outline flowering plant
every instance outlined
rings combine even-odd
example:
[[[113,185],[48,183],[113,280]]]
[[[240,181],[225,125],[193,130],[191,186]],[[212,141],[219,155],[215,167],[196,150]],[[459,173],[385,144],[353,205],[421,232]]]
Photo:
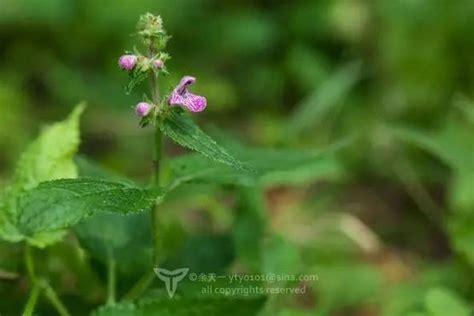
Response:
[[[104,264],[107,271],[107,296],[105,306],[97,310],[94,315],[114,315],[126,311],[133,315],[141,315],[150,308],[155,312],[168,311],[168,303],[162,303],[163,295],[159,295],[151,302],[142,299],[156,280],[155,271],[161,280],[165,280],[167,292],[174,294],[176,290],[169,281],[174,272],[160,267],[167,259],[165,228],[162,224],[162,205],[174,192],[190,183],[203,183],[233,188],[239,194],[240,211],[235,220],[235,244],[241,261],[249,271],[261,271],[263,265],[258,258],[262,240],[266,232],[261,200],[263,186],[278,182],[283,175],[294,179],[293,173],[298,167],[312,165],[319,153],[254,148],[241,145],[234,141],[226,142],[231,151],[219,145],[193,121],[192,115],[202,115],[208,104],[207,98],[191,91],[191,86],[197,82],[195,77],[186,74],[168,93],[160,94],[158,81],[168,73],[167,62],[170,57],[164,50],[169,39],[159,15],[145,14],[139,20],[137,30],[143,52],[137,49],[118,58],[118,65],[130,78],[125,90],[127,94],[147,80],[150,85],[149,96],[145,93],[142,99],[137,101],[134,111],[141,127],[154,129],[154,168],[151,174],[151,184],[145,187],[123,177],[112,174],[89,160],[76,156],[80,142],[79,119],[86,106],[80,103],[67,119],[47,127],[22,155],[11,183],[0,198],[0,238],[13,243],[23,242],[25,269],[29,281],[30,293],[22,315],[29,316],[34,315],[40,295],[44,296],[60,315],[71,315],[49,279],[48,272],[37,268],[37,249],[59,243],[70,233],[77,242],[76,247]],[[256,312],[266,300],[264,296],[258,295],[244,303],[237,297],[231,302],[220,299],[218,305],[230,310],[243,307],[246,312],[249,308]],[[195,152],[175,158],[166,157],[165,138]],[[130,270],[139,271],[139,276],[124,289],[117,286],[117,276]],[[210,302],[202,300],[196,308],[199,315],[207,308]],[[179,281],[190,268],[180,268]],[[242,233],[250,224],[252,237]],[[281,242],[270,234],[270,240],[277,245]]]

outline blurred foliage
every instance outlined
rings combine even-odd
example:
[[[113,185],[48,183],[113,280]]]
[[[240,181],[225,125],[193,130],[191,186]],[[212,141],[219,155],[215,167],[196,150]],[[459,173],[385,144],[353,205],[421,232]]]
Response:
[[[252,314],[257,307],[270,315],[291,316],[311,315],[468,316],[474,311],[474,47],[474,6],[472,0],[298,0],[294,1],[142,0],[0,0],[0,187],[11,176],[21,151],[45,123],[63,118],[78,101],[86,100],[89,105],[83,119],[81,152],[116,173],[126,174],[138,182],[145,182],[151,172],[151,129],[139,129],[131,108],[140,95],[124,95],[125,74],[116,69],[118,56],[134,42],[131,34],[138,16],[146,11],[161,14],[172,37],[169,46],[171,75],[160,83],[165,94],[184,74],[195,75],[199,81],[195,91],[208,97],[209,107],[198,119],[240,157],[253,161],[264,174],[256,183],[248,180],[246,175],[206,161],[192,154],[168,161],[170,174],[184,176],[163,203],[163,264],[171,269],[187,265],[197,272],[294,273],[318,274],[319,281],[308,282],[306,294],[271,296],[264,302],[260,299],[231,302],[201,311],[195,297],[186,298],[187,283],[177,291],[186,306],[195,304],[197,310],[184,315]],[[141,310],[145,316],[156,308],[175,316],[176,303],[159,299],[98,309],[105,299],[106,263],[112,257],[119,265],[118,293],[123,296],[144,269],[149,269],[150,246],[147,213],[132,218],[98,215],[79,225],[64,242],[37,252],[38,270],[44,273],[76,316],[96,310],[95,315],[132,315],[129,310]],[[20,244],[0,243],[0,315],[19,315],[28,292]],[[118,179],[82,159],[78,163],[81,174]],[[42,299],[38,315],[51,315],[55,312]],[[163,284],[155,281],[152,288],[163,298]],[[167,150],[171,157],[183,153],[169,143]],[[229,134],[241,141],[226,141]],[[209,184],[209,178],[222,185]]]

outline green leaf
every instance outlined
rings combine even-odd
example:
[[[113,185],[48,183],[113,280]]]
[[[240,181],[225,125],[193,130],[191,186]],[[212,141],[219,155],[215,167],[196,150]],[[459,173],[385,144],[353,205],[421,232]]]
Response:
[[[125,214],[139,213],[148,209],[154,204],[161,193],[142,189],[126,184],[94,179],[80,178],[82,179],[65,179],[46,182],[42,183],[37,187],[24,193],[19,199],[19,210],[18,227],[21,232],[29,236],[36,233],[66,228],[97,212],[107,212]]]
[[[332,315],[336,310],[343,310],[347,308],[373,303],[381,289],[381,275],[373,266],[357,263],[339,263],[336,262],[328,264],[313,267],[312,270],[318,274],[319,278],[315,288],[318,294],[319,310],[326,311],[328,315]]]
[[[127,215],[116,213],[97,213],[86,219],[75,226],[74,230],[82,246],[95,258],[105,263],[111,258],[117,263],[117,267],[120,271],[130,275],[138,272],[141,273],[146,269],[151,269],[152,249],[151,225],[149,212],[143,212],[139,214]],[[104,180],[128,184],[133,186],[133,182],[121,176],[103,168],[96,163],[83,157],[77,157],[75,160],[78,166],[80,177],[85,177],[100,178]]]
[[[100,165],[96,162],[89,159],[83,156],[77,156],[74,160],[77,166],[79,173],[79,177],[86,178],[99,178],[108,181],[116,182],[120,182],[125,184],[129,184],[133,185],[134,182],[122,175],[118,174],[113,171],[106,169]]]
[[[201,130],[183,110],[175,108],[170,111],[168,116],[164,118],[160,124],[160,128],[164,134],[180,145],[190,149],[196,151],[209,159],[232,167],[241,170],[250,170],[250,167],[241,162],[216,143],[212,138]]]
[[[472,266],[474,266],[474,212],[466,213],[456,213],[451,215],[448,222],[449,236],[453,245],[454,249],[465,257]]]
[[[171,300],[167,298],[155,300],[144,301],[138,306],[143,316],[161,315],[172,316],[190,316],[213,315],[225,315],[248,316],[256,315],[257,313],[263,305],[265,297],[247,298],[206,297],[190,298],[185,297],[183,298],[174,298]]]
[[[272,274],[288,275],[295,274],[295,275],[299,273],[302,267],[301,257],[299,250],[295,244],[289,241],[282,236],[274,234],[272,237],[265,241],[263,250],[262,271],[263,273]],[[286,281],[277,282],[275,284],[281,283]]]
[[[161,299],[145,299],[136,304],[124,303],[101,307],[90,315],[95,316],[153,316],[157,315],[164,316],[198,316],[207,315],[216,316],[220,315],[251,316],[256,315],[263,305],[265,300],[265,297],[238,298],[216,297],[201,297],[197,298],[185,297],[181,298],[177,297],[170,299],[166,297]]]
[[[41,182],[61,178],[75,178],[77,175],[77,171],[72,159],[76,153],[80,142],[79,121],[80,116],[86,106],[83,104],[79,104],[66,120],[54,124],[44,129],[38,138],[30,144],[19,160],[12,183],[3,194],[0,200],[0,235],[3,239],[15,242],[24,238],[17,228],[17,220],[20,211],[17,206],[18,202],[18,197],[25,191],[35,187]],[[60,239],[63,233],[57,231],[51,234],[43,233],[38,238],[31,236],[30,241],[39,246],[44,246]]]
[[[126,94],[130,94],[135,87],[141,83],[146,79],[148,75],[147,72],[143,71],[141,67],[136,67],[132,72],[130,75],[130,80],[126,86],[125,88],[125,92]]]
[[[113,259],[117,264],[117,268],[121,271],[127,274],[139,274],[148,269],[152,269],[152,237],[150,215],[149,211],[144,213],[129,215],[124,215],[116,213],[97,213],[86,219],[75,226],[74,229],[81,245],[93,256],[105,264],[109,259]]]
[[[264,195],[263,190],[259,187],[243,187],[239,189],[237,212],[232,230],[237,257],[245,266],[250,268],[255,272],[259,272],[262,261],[263,241],[266,228]]]
[[[298,183],[322,177],[336,177],[341,175],[343,171],[335,156],[335,152],[352,142],[346,139],[324,149],[309,151],[282,149],[257,148],[236,144],[228,144],[240,161],[252,166],[256,171],[251,173],[234,169],[224,165],[215,163],[199,155],[193,154],[183,156],[173,159],[168,162],[171,170],[172,180],[170,185],[171,189],[185,182],[198,182],[248,186],[252,186],[260,182],[267,185]]]
[[[285,134],[294,137],[310,126],[314,126],[323,120],[325,116],[332,109],[341,104],[344,98],[360,79],[360,63],[356,62],[345,66],[336,72],[322,85],[309,96],[303,100],[289,120]]]
[[[398,126],[396,127],[391,127],[390,132],[396,137],[408,143],[410,143],[430,153],[451,167],[455,167],[455,162],[454,162],[450,153],[437,138],[436,135],[427,132],[419,129],[407,127]]]
[[[131,303],[121,303],[119,304],[109,305],[103,306],[99,308],[95,311],[91,313],[91,316],[138,316],[142,314],[137,310],[137,309],[135,305]]]
[[[471,316],[471,311],[467,304],[462,301],[462,300],[449,290],[441,288],[433,288],[426,293],[425,302],[426,308],[430,316],[444,316],[448,315],[457,316]]]
[[[474,213],[474,165],[473,168],[465,170],[457,171],[453,172],[452,180],[449,187],[449,204],[453,210],[457,213]]]
[[[28,148],[21,157],[18,164],[13,182],[13,187],[23,190],[27,190],[37,186],[40,182],[63,178],[73,178],[77,177],[77,169],[73,161],[80,142],[79,119],[81,114],[85,108],[85,104],[79,104],[65,121],[54,124],[45,129],[40,135]]]

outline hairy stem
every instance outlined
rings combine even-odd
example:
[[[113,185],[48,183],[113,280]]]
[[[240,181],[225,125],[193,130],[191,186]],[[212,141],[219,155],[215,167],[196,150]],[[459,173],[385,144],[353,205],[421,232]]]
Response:
[[[110,258],[109,257],[108,264],[107,269],[108,269],[107,290],[108,295],[107,304],[114,304],[116,300],[116,263],[114,259]]]
[[[161,130],[156,126],[154,137],[154,163],[153,186],[160,186],[160,177],[163,158],[163,142]],[[151,213],[152,234],[153,244],[153,265],[155,269],[158,265],[161,248],[159,214],[160,211],[158,205],[155,205]],[[144,275],[143,275],[123,298],[125,300],[133,300],[141,296],[144,291],[152,284],[154,277],[154,271],[149,271]],[[159,106],[160,102],[159,86],[155,74],[152,74],[150,82],[152,98],[155,106]],[[154,56],[153,45],[150,46],[149,53],[150,57]]]
[[[161,131],[157,125],[155,128],[154,151],[154,161],[155,171],[153,177],[153,182],[154,186],[160,186],[160,176],[163,154],[162,155],[163,149],[162,151],[163,144]],[[156,204],[152,212],[152,219],[153,243],[154,247],[153,256],[153,261],[154,265],[157,265],[159,261],[159,256],[161,245],[160,241],[159,226],[159,209]],[[153,102],[155,106],[159,106],[160,102],[160,98],[159,87],[157,77],[154,72],[153,74],[152,72],[150,81],[151,85],[151,91]],[[151,42],[149,49],[149,56],[150,58],[154,57],[156,53],[153,42]]]
[[[153,243],[154,247],[153,258],[153,262],[156,267],[159,261],[159,256],[161,248],[160,233],[159,214],[160,210],[158,205],[155,205],[152,211],[152,221]],[[160,171],[162,163],[162,137],[161,132],[158,127],[156,127],[155,138],[155,166],[154,185],[159,187],[160,183]]]

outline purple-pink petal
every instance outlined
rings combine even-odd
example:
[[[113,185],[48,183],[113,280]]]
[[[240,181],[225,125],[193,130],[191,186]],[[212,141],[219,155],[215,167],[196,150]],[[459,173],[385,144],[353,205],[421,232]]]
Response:
[[[121,69],[129,71],[133,69],[135,66],[137,62],[137,56],[133,55],[123,55],[119,58],[119,62],[118,63]]]
[[[135,110],[136,114],[140,117],[144,117],[148,115],[150,112],[152,108],[152,105],[146,102],[141,102],[136,105]]]
[[[154,59],[153,64],[156,69],[162,69],[164,65],[163,61],[159,59],[155,60]]]
[[[183,94],[187,92],[187,87],[195,83],[196,79],[194,77],[190,76],[184,76],[181,80],[177,87],[176,87],[175,91],[180,94]]]
[[[181,80],[177,87],[174,90],[168,100],[169,105],[174,106],[181,106],[186,107],[189,111],[194,112],[200,112],[204,110],[207,105],[207,101],[205,97],[193,94],[186,89],[196,81],[195,77],[188,76],[184,76]]]
[[[187,93],[186,98],[185,96],[184,106],[185,106],[192,112],[199,112],[203,111],[206,107],[207,105],[207,101],[205,97],[197,95],[195,95],[191,93]]]

